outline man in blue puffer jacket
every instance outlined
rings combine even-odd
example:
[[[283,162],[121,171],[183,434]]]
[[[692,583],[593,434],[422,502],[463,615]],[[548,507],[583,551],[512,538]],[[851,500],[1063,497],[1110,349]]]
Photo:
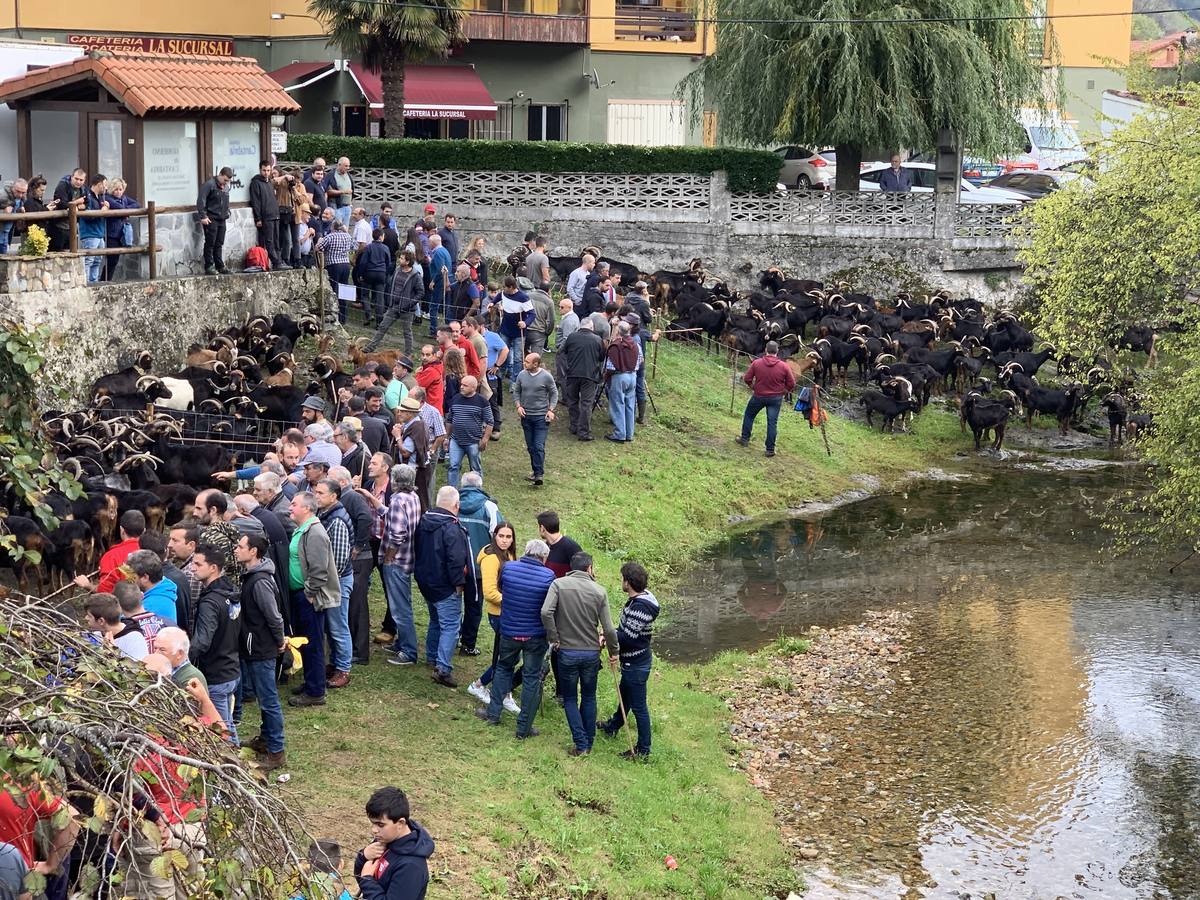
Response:
[[[458,686],[451,676],[453,655],[458,639],[462,613],[462,595],[467,577],[467,566],[474,564],[470,558],[467,534],[457,518],[460,502],[458,489],[447,485],[439,489],[436,498],[436,506],[423,514],[414,533],[414,578],[427,604],[429,620],[426,642],[426,660],[435,662],[433,682],[453,688]]]
[[[517,661],[521,660],[524,673],[516,735],[519,740],[539,734],[531,725],[541,702],[543,661],[549,646],[541,619],[541,609],[555,575],[545,564],[549,551],[548,545],[538,538],[526,544],[524,557],[504,565],[500,575],[500,585],[503,602],[501,606],[501,640],[491,688],[491,702],[486,709],[476,709],[476,715],[492,724],[499,724],[503,699],[510,692]]]

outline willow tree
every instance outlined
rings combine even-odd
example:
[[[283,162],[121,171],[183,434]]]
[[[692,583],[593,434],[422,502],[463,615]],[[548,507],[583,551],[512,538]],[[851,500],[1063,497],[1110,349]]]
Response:
[[[330,44],[338,46],[346,55],[360,58],[364,65],[381,73],[385,129],[389,137],[399,138],[405,135],[404,103],[406,63],[418,63],[444,56],[450,49],[467,42],[463,29],[467,13],[463,0],[408,0],[392,3],[375,0],[309,0],[308,10],[325,28]]]
[[[1129,498],[1133,507],[1145,513],[1125,535],[1133,541],[1145,535],[1172,543],[1182,540],[1200,541],[1200,368],[1200,116],[1200,85],[1185,85],[1180,89],[1147,96],[1149,110],[1095,149],[1102,164],[1089,183],[1053,194],[1031,206],[1021,257],[1034,292],[1038,331],[1058,347],[1091,363],[1096,358],[1116,365],[1115,374],[1128,365],[1138,367],[1133,378],[1113,377],[1111,387],[1127,380],[1126,398],[1135,411],[1153,414],[1153,429],[1140,441],[1141,450],[1153,463],[1151,493]],[[1157,332],[1157,366],[1145,367],[1146,356],[1122,358],[1113,350],[1124,330],[1131,326],[1149,326]]]
[[[857,190],[859,165],[865,148],[934,148],[939,129],[954,128],[963,146],[987,155],[1012,147],[1018,137],[1014,113],[1023,105],[1043,102],[1041,25],[1028,18],[1029,0],[703,0],[700,9],[716,26],[716,50],[686,78],[682,88],[694,113],[706,106],[715,109],[720,139],[734,143],[835,145],[837,152],[837,188]]]

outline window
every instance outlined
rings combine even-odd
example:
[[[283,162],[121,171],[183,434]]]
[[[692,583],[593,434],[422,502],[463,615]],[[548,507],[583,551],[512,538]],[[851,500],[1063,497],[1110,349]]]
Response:
[[[566,109],[564,105],[554,105],[530,104],[528,108],[528,140],[535,141],[561,141],[566,139]]]
[[[117,119],[98,119],[94,121],[96,149],[96,171],[105,175],[111,180],[124,177],[123,160],[122,120]]]
[[[249,183],[258,170],[258,164],[261,154],[259,122],[234,122],[214,122],[212,126],[213,141],[212,174],[227,166],[233,169],[234,177],[230,183],[229,194],[230,202],[247,202],[249,198]]]
[[[869,183],[878,185],[881,181],[883,170],[873,172],[865,173],[860,176],[860,180]]]
[[[197,123],[193,121],[145,121],[143,127],[144,143],[143,147],[145,180],[143,200],[153,201],[159,206],[191,205],[195,203],[199,173]]]

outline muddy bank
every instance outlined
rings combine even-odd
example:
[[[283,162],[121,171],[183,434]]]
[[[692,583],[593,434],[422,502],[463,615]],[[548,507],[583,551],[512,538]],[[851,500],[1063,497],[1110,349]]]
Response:
[[[783,639],[757,657],[755,664],[725,686],[724,698],[734,717],[729,730],[739,748],[737,765],[744,768],[752,784],[771,799],[786,842],[800,859],[828,862],[847,856],[869,862],[876,838],[854,834],[863,831],[863,815],[885,815],[900,799],[896,785],[903,780],[893,761],[847,752],[857,742],[856,729],[871,718],[892,715],[890,697],[910,679],[906,669],[910,614],[898,611],[867,613],[862,624],[829,630],[814,628],[802,639]]]

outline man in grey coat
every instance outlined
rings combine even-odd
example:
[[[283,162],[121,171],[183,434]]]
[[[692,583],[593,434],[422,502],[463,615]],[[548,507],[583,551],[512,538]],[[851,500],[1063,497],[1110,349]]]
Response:
[[[548,347],[548,336],[554,332],[556,323],[554,302],[548,293],[536,287],[527,278],[519,278],[518,283],[519,287],[526,292],[534,307],[535,321],[526,328],[525,337],[527,351],[542,354]]]
[[[594,579],[593,562],[590,554],[580,551],[571,557],[569,573],[551,583],[540,613],[548,644],[558,652],[557,688],[563,699],[563,707],[575,744],[567,753],[572,756],[585,755],[591,751],[596,729],[596,691],[600,666],[600,646],[607,646],[610,657],[615,658],[618,652],[617,637],[611,618],[606,591]],[[603,645],[598,640],[599,631],[603,632]]]
[[[325,611],[341,606],[341,591],[330,538],[317,516],[316,499],[310,493],[298,493],[291,502],[290,513],[296,527],[291,537],[289,559],[289,586],[291,591],[293,634],[308,641],[301,649],[304,679],[287,702],[293,706],[316,706],[325,704],[326,682],[324,645]]]

